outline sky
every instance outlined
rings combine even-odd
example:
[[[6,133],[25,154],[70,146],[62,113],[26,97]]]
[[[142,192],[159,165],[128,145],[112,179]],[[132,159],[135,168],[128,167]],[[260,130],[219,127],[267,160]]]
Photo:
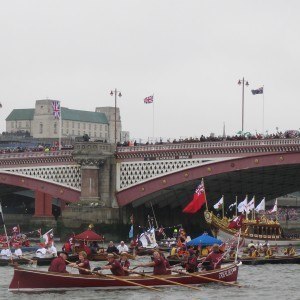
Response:
[[[245,87],[244,110],[244,131],[252,133],[266,131],[270,133],[300,128],[300,90],[298,86],[300,67],[300,0],[247,0],[206,0],[153,0],[149,1],[137,0],[42,0],[0,0],[0,101],[2,105],[0,112],[0,132],[5,131],[5,119],[14,108],[33,108],[37,99],[55,99],[61,101],[62,106],[74,109],[95,111],[95,107],[114,106],[114,97],[110,97],[110,90],[116,88],[123,94],[116,102],[121,111],[122,129],[130,131],[131,138],[183,138],[223,134],[223,124],[228,135],[235,135],[242,127],[242,87],[236,83],[243,78],[249,82],[249,87]],[[251,90],[264,86],[264,94],[252,96]],[[154,104],[144,104],[143,99],[154,94]]]

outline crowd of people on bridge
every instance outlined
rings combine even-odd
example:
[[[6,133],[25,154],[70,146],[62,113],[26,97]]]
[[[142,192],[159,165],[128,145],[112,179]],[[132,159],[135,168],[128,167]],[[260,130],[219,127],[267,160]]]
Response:
[[[161,138],[158,140],[150,142],[149,141],[145,142],[134,140],[136,141],[126,141],[122,143],[116,144],[120,147],[134,146],[157,145],[167,144],[174,143],[172,144],[187,143],[212,142],[229,141],[255,140],[270,139],[279,139],[296,138],[300,138],[300,132],[296,130],[290,130],[285,132],[268,133],[265,135],[259,134],[261,133],[252,134],[249,132],[243,133],[241,132],[235,135],[231,136],[227,135],[228,136],[216,136],[212,135],[208,136],[201,135],[200,137],[194,137],[174,139],[173,140],[169,139],[165,141]]]

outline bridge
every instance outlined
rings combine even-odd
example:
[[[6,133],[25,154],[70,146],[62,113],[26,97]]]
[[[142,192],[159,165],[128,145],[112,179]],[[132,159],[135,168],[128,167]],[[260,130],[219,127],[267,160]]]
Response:
[[[114,145],[102,143],[76,143],[73,151],[68,150],[44,153],[45,152],[12,153],[0,155],[0,183],[3,191],[14,192],[26,189],[34,191],[35,199],[35,216],[50,216],[53,198],[59,199],[63,210],[66,203],[75,203],[67,208],[70,218],[76,216],[82,210],[91,218],[113,222],[121,219],[119,207],[134,209],[151,205],[156,205],[160,208],[180,209],[189,202],[196,187],[203,177],[205,181],[205,187],[208,201],[213,204],[224,194],[226,206],[234,202],[236,195],[240,201],[247,195],[251,198],[254,194],[258,200],[264,196],[268,200],[300,190],[300,139],[295,139],[273,139],[188,143],[119,147],[115,150]]]

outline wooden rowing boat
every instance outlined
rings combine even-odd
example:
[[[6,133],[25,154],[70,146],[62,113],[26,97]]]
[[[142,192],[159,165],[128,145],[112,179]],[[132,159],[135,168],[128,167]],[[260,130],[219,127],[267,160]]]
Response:
[[[174,285],[171,282],[189,285],[196,285],[211,282],[213,278],[218,281],[229,282],[236,282],[237,280],[239,264],[232,263],[219,269],[193,274],[200,274],[201,277],[192,276],[188,274],[164,275],[148,277],[142,276],[130,276],[118,277],[119,279],[95,275],[86,275],[62,273],[56,273],[30,269],[23,268],[18,266],[14,267],[14,274],[11,282],[9,286],[9,291],[43,291],[47,292],[52,291],[89,288],[94,289],[106,289],[137,288],[138,286],[133,284],[135,283],[145,286],[154,287]],[[157,278],[165,279],[167,280],[160,280]]]
[[[237,259],[243,263],[241,264],[248,265],[252,265],[273,264],[300,264],[300,256],[276,256],[272,257],[268,257],[270,258],[262,257],[251,258],[249,257],[243,257]],[[170,265],[185,264],[186,261],[183,259],[171,257],[167,257],[168,261]],[[230,260],[224,260],[224,263],[231,263],[235,260],[232,259]],[[198,262],[201,263],[201,261],[199,258]]]

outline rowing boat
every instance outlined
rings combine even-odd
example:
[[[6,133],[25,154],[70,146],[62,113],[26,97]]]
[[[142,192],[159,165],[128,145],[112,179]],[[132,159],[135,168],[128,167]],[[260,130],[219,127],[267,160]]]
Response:
[[[30,269],[17,266],[14,269],[14,274],[11,282],[9,286],[9,291],[45,291],[47,292],[52,291],[76,289],[83,289],[87,288],[94,289],[120,289],[137,288],[137,285],[132,285],[136,283],[145,286],[167,286],[172,285],[172,282],[190,285],[196,285],[204,283],[208,283],[213,280],[233,283],[237,281],[239,264],[234,263],[224,266],[220,269],[198,273],[192,273],[201,275],[201,277],[192,276],[188,274],[162,275],[153,277],[137,276],[123,276],[110,278],[96,275],[86,275],[63,273],[56,273]],[[167,280],[160,280],[159,278]]]

